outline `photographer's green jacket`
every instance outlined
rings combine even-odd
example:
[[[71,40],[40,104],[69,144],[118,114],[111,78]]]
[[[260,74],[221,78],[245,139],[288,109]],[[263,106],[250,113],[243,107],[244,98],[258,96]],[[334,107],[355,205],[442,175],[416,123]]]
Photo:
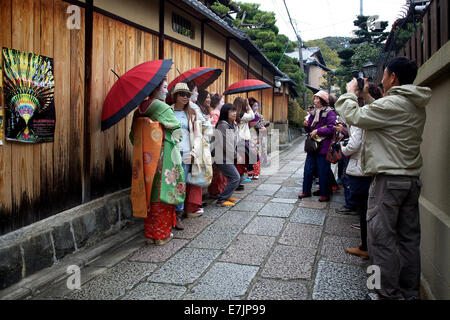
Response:
[[[420,147],[426,116],[425,108],[431,97],[431,89],[412,85],[393,86],[384,97],[360,108],[358,104],[356,95],[349,93],[342,95],[336,103],[336,111],[344,118],[347,123],[366,130],[363,145],[361,161],[362,169],[368,176],[382,173],[392,175],[420,176],[422,164],[422,158],[420,152]]]

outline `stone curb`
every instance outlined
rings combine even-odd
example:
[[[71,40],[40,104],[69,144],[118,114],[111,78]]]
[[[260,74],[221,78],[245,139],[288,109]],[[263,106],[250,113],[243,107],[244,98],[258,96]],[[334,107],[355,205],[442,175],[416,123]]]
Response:
[[[5,289],[24,279],[35,274],[41,270],[58,264],[60,260],[69,254],[75,253],[82,248],[94,245],[105,238],[117,233],[133,221],[131,202],[129,198],[130,189],[128,188],[65,211],[0,237],[0,290]]]
[[[110,249],[124,244],[134,239],[140,235],[144,228],[143,224],[136,224],[124,229],[119,233],[108,238],[108,241],[103,241],[91,247],[82,249],[75,254],[66,256],[56,264],[48,268],[46,268],[26,278],[4,290],[0,291],[0,300],[15,300],[24,299],[39,294],[41,290],[45,288],[52,283],[56,283],[69,276],[67,272],[68,266],[75,265],[81,269],[94,261],[104,253]]]

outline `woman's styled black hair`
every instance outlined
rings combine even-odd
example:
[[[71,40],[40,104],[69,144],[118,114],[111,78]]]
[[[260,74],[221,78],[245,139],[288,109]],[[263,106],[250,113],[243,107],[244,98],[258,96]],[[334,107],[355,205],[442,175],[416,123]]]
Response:
[[[229,103],[227,103],[223,105],[220,111],[220,115],[218,120],[216,124],[216,129],[221,120],[227,121],[228,123],[228,114],[230,110],[235,110],[236,112],[236,108],[233,104]]]

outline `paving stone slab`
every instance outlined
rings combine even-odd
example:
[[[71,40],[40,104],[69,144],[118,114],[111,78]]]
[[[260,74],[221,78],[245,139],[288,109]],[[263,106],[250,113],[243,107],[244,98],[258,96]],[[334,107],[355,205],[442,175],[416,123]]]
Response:
[[[368,260],[363,259],[357,256],[352,255],[347,253],[344,249],[349,247],[353,248],[358,246],[360,242],[360,238],[354,238],[342,237],[338,236],[326,235],[323,241],[321,255],[323,260],[341,263],[358,265],[367,267],[369,263]]]
[[[294,208],[294,204],[278,203],[267,203],[258,213],[258,215],[261,216],[283,217],[289,217],[291,213]]]
[[[214,222],[214,225],[225,225],[238,226],[242,227],[248,224],[252,218],[256,215],[256,212],[252,211],[248,211],[246,212],[242,211],[238,211],[230,210],[227,212]]]
[[[289,282],[277,280],[266,279],[262,279],[257,281],[250,293],[247,300],[306,300],[308,295],[308,290],[304,284],[293,282]]]
[[[120,300],[179,300],[186,291],[186,287],[167,284],[150,283],[146,282],[139,285]]]
[[[188,244],[188,247],[202,248],[211,249],[224,249],[228,247],[241,231],[244,225],[235,225],[213,224],[204,230],[194,239]]]
[[[261,274],[262,277],[268,278],[291,279],[311,279],[314,260],[317,250],[306,248],[302,248],[290,246],[277,245],[268,260]]]
[[[200,276],[219,255],[220,251],[216,250],[191,248],[190,248],[183,248],[163,264],[164,265],[146,280],[150,282],[167,283],[183,285],[192,283],[200,277]]]
[[[270,184],[280,184],[287,180],[290,177],[288,176],[272,176],[268,178],[266,182]]]
[[[358,266],[347,265],[338,263],[320,260],[318,264],[318,270],[315,281],[312,296],[313,300],[364,300],[365,296],[368,291],[366,283],[367,283],[367,276],[365,270]]]
[[[129,258],[129,261],[134,262],[151,262],[156,263],[163,262],[170,258],[174,254],[188,243],[188,240],[177,239],[173,239],[173,240],[166,244],[162,246],[151,245],[147,245],[139,250]]]
[[[274,197],[279,198],[298,199],[298,196],[301,191],[301,188],[297,187],[294,186],[294,187],[283,186],[274,196]]]
[[[267,217],[260,217],[258,216],[245,228],[243,232],[249,234],[253,234],[271,236],[276,236],[279,234],[283,227],[285,220],[281,218]]]
[[[216,205],[216,201],[214,201],[208,206],[204,209],[204,214],[203,212],[202,218],[206,218],[215,219],[219,217],[229,210],[229,208],[227,207],[220,207]]]
[[[257,196],[252,194],[250,194],[243,200],[248,201],[250,201],[256,203],[265,203],[271,199],[271,197],[267,196],[260,196],[262,195]]]
[[[355,229],[351,228],[351,223],[359,223],[359,217],[353,216],[345,216],[343,217],[328,217],[327,221],[325,225],[325,233],[333,235],[348,237],[353,237],[360,238],[360,230]]]
[[[184,299],[188,300],[192,299],[201,300],[233,300],[238,299],[246,293],[248,287],[255,276],[259,269],[259,267],[227,263],[218,262],[206,273],[196,286],[191,289],[191,292],[186,295]]]
[[[211,218],[204,218],[204,216],[202,216],[198,218],[184,218],[182,221],[184,228],[184,230],[178,230],[174,228],[172,230],[173,233],[175,238],[188,239],[192,239],[194,238],[209,225],[215,220]]]
[[[301,199],[298,204],[299,207],[309,208],[322,210],[327,208],[328,204],[325,202],[320,202],[317,200],[308,200],[308,198],[303,198],[305,199]]]
[[[317,225],[322,226],[324,223],[325,217],[326,215],[324,211],[314,209],[306,208],[298,208],[293,214],[289,221],[293,222],[307,224]]]
[[[258,265],[262,264],[265,258],[270,251],[272,247],[275,242],[275,238],[271,237],[255,235],[242,234],[237,237],[235,242],[228,248],[219,260],[221,261],[235,263],[250,265]]]
[[[251,211],[256,212],[260,210],[264,205],[264,203],[261,203],[253,201],[243,200],[231,208],[230,209],[230,210],[237,211]]]
[[[274,198],[269,201],[275,203],[281,203],[294,204],[299,200],[293,199],[276,198]]]
[[[273,191],[275,192],[280,189],[281,185],[279,184],[274,184],[264,183],[266,184],[262,184],[259,186],[257,188],[258,191],[264,190],[269,191]]]
[[[80,300],[114,300],[125,294],[127,290],[130,290],[143,279],[149,276],[157,267],[157,265],[148,263],[140,263],[124,261],[82,286],[80,290],[76,290],[73,294],[68,297],[69,299]]]
[[[322,230],[321,226],[310,225],[295,223],[288,223],[288,224],[278,242],[285,245],[301,247],[310,248],[316,249],[319,244]]]

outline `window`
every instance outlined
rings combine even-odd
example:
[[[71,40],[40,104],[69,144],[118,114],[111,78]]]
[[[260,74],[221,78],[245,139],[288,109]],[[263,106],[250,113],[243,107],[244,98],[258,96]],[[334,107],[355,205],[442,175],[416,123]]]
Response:
[[[183,17],[177,14],[173,13],[172,18],[172,27],[173,31],[180,34],[192,39],[194,39],[195,35],[193,27],[190,21]]]

